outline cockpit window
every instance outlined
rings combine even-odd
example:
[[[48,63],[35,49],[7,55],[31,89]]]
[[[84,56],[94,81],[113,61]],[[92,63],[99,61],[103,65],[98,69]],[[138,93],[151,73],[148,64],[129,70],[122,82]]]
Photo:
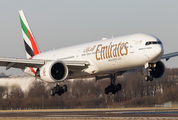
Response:
[[[145,45],[158,44],[162,44],[161,41],[149,41],[148,43],[147,41]]]
[[[157,42],[152,42],[152,44],[157,44]]]
[[[162,42],[160,41],[156,41],[159,43],[157,44],[162,44]]]

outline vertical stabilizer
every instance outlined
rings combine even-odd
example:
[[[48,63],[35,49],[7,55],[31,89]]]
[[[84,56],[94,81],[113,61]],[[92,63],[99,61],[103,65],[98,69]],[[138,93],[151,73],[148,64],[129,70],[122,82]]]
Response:
[[[30,58],[40,53],[40,52],[35,41],[34,37],[30,28],[24,14],[22,10],[21,11],[20,9],[19,14],[21,25],[23,38],[25,46],[26,54],[27,58]]]

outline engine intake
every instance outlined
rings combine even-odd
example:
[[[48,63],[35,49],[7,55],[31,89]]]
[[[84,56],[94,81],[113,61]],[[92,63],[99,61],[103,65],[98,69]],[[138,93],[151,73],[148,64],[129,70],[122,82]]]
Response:
[[[151,73],[153,76],[153,78],[160,78],[164,75],[165,71],[165,66],[163,62],[162,61],[158,61],[156,64],[156,67],[152,69],[154,70],[151,71]]]
[[[45,65],[40,68],[40,75],[41,79],[47,82],[59,82],[63,81],[67,78],[68,74],[68,67],[61,61],[51,61],[45,64]]]

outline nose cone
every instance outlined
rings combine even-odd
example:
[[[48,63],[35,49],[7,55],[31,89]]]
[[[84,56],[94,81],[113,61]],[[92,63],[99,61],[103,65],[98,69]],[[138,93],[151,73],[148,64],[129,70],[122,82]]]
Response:
[[[164,53],[164,50],[162,44],[157,44],[159,45],[154,46],[154,51],[155,59],[154,60],[155,62],[159,61]]]

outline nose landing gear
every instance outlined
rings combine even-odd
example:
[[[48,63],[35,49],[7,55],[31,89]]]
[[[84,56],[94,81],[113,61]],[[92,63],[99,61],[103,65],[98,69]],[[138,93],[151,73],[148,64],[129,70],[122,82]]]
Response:
[[[153,81],[153,76],[151,75],[146,75],[145,77],[145,81]]]
[[[152,72],[155,70],[156,64],[153,64],[149,63],[151,64],[146,63],[149,65],[145,65],[149,67],[146,68],[146,71],[147,75],[145,77],[145,81],[153,81],[153,77]]]

